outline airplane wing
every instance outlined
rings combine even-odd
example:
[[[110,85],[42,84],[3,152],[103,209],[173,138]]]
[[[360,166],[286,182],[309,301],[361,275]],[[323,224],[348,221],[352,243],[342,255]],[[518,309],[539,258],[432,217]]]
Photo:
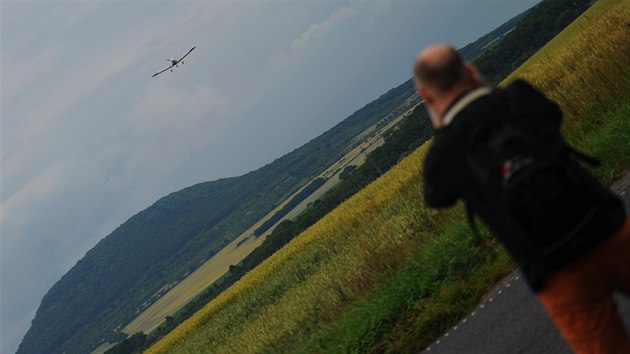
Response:
[[[165,68],[158,72],[152,75],[152,77],[154,77],[172,68],[175,65],[171,65],[166,68]]]
[[[192,48],[185,54],[180,58],[174,62],[176,64],[173,64],[166,68],[152,75],[152,77],[154,77],[170,69],[180,62],[189,54],[196,48],[196,46]]]
[[[184,55],[178,60],[178,62],[182,60],[196,48],[196,46],[191,49]]]

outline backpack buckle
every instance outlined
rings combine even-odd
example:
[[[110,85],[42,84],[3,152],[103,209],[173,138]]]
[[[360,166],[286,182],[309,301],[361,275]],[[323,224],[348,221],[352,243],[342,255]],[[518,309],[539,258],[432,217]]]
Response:
[[[507,185],[512,176],[520,170],[526,166],[531,164],[534,162],[534,158],[530,156],[525,157],[523,156],[518,156],[506,160],[502,163],[500,172],[503,180],[503,185]]]

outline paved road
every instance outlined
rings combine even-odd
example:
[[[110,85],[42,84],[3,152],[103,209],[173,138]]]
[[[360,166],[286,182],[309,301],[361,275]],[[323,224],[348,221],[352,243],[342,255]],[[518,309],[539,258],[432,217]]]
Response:
[[[571,350],[562,339],[543,309],[524,282],[519,273],[515,271],[503,280],[489,293],[476,310],[446,333],[437,341],[423,351],[424,354],[557,354],[570,354]],[[611,188],[621,194],[626,204],[626,208],[630,211],[630,172]],[[630,329],[630,299],[618,295],[617,299],[619,310],[624,320],[626,328]]]

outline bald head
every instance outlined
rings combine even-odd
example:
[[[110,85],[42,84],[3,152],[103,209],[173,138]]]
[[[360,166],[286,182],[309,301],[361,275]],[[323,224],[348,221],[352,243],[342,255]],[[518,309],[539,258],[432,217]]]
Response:
[[[442,125],[441,120],[442,114],[456,98],[467,92],[485,85],[485,83],[474,66],[464,60],[460,54],[451,46],[443,44],[436,44],[428,47],[419,54],[414,65],[414,77],[418,93],[423,99],[434,127],[438,128]]]
[[[414,76],[416,80],[416,84],[441,92],[447,91],[452,88],[455,84],[465,80],[465,72],[464,61],[460,54],[452,47],[444,44],[436,44],[428,47],[419,54],[414,67]]]

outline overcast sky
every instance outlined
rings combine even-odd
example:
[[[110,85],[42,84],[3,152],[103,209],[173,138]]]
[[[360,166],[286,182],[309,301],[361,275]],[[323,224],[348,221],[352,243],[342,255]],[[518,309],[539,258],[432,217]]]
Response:
[[[0,3],[1,190],[1,348],[1,353],[14,353],[47,290],[93,246],[123,222],[167,194],[199,182],[243,174],[259,168],[309,141],[390,89],[410,79],[412,62],[420,49],[431,42],[447,42],[461,48],[540,0],[470,1],[425,0],[364,2],[322,1],[200,1],[188,2],[80,1],[4,2]],[[164,59],[181,55],[196,45],[196,49],[178,69],[150,77],[169,63]]]

